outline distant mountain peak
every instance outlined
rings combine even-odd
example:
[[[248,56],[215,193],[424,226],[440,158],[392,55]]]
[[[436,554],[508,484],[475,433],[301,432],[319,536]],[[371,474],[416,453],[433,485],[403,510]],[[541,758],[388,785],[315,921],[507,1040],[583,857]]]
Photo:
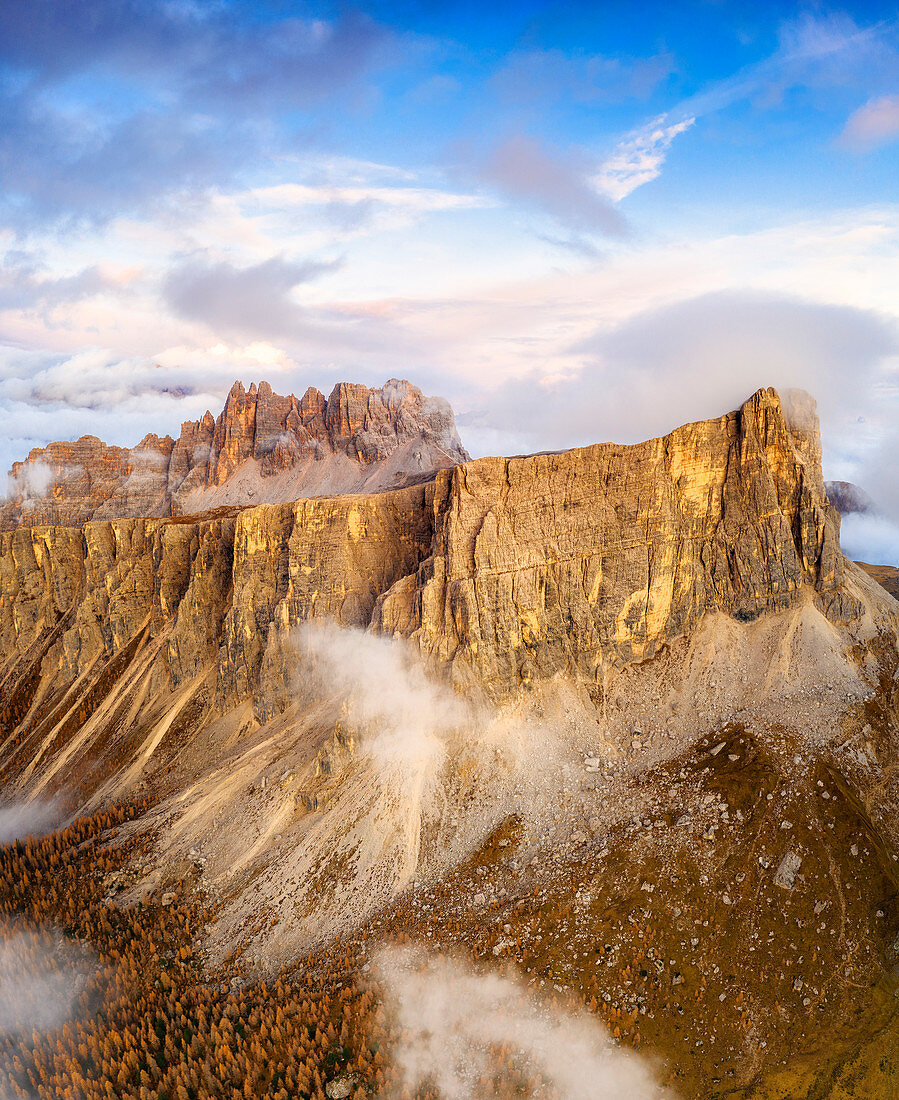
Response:
[[[208,410],[200,419],[183,423],[178,440],[149,433],[133,448],[110,446],[92,435],[35,449],[10,471],[8,499],[0,511],[0,530],[43,525],[78,526],[90,520],[181,514],[227,505],[244,505],[394,488],[468,459],[456,430],[453,412],[446,400],[426,396],[407,380],[391,379],[378,389],[341,381],[327,397],[311,386],[302,397],[277,395],[267,381],[245,387],[235,380],[216,419]]]
[[[875,506],[871,497],[859,486],[850,482],[837,480],[825,482],[825,488],[828,499],[840,515],[861,514],[873,511]]]

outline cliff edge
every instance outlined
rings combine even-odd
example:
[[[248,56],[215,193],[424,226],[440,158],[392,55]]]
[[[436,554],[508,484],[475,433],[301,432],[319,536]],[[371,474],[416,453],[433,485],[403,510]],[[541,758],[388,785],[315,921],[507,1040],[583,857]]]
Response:
[[[86,746],[87,730],[105,725],[96,714],[112,691],[142,695],[147,703],[118,728],[142,729],[153,706],[190,688],[203,697],[207,721],[246,704],[260,723],[290,706],[294,628],[310,620],[325,620],[409,640],[431,665],[498,700],[559,673],[599,686],[608,669],[644,660],[718,611],[744,623],[811,598],[831,621],[849,621],[861,615],[860,602],[840,585],[845,562],[839,552],[838,519],[823,493],[817,436],[791,429],[775,390],[759,390],[735,413],[677,429],[666,437],[631,446],[601,444],[552,455],[466,461],[406,489],[222,510],[213,515],[95,520],[80,526],[26,526],[0,534],[0,719],[6,740],[0,758],[10,761],[10,745],[29,744],[50,759],[76,730]]]

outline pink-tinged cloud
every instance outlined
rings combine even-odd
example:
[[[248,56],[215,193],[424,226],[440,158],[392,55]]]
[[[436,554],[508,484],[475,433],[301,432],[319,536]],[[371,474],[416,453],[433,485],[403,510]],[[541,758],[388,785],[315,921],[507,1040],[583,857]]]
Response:
[[[496,147],[477,168],[481,179],[513,200],[542,209],[561,224],[577,232],[599,233],[615,237],[626,236],[628,229],[627,222],[606,195],[600,193],[591,181],[597,167],[585,158],[545,147],[534,139],[524,135],[515,135]]]
[[[848,120],[841,136],[842,143],[848,147],[860,150],[867,150],[899,139],[899,95],[883,96],[870,100],[852,114]]]

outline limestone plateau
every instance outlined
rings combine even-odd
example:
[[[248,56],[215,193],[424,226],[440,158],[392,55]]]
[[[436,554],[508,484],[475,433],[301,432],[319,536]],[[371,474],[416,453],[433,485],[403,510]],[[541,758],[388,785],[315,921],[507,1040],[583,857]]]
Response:
[[[15,463],[10,473],[7,501],[0,509],[0,530],[47,525],[78,526],[90,520],[193,513],[224,505],[269,502],[395,487],[466,459],[449,405],[441,399],[427,397],[407,382],[393,379],[377,390],[344,382],[335,386],[328,399],[311,386],[302,397],[276,395],[267,381],[246,389],[236,381],[217,419],[208,410],[200,420],[183,423],[178,440],[149,433],[135,448],[110,447],[92,435],[70,443],[59,442],[32,450],[26,461]]]
[[[84,933],[141,1006],[168,995],[174,1031],[161,1030],[155,1060],[131,1064],[128,1043],[71,1041],[85,1096],[237,1095],[384,1096],[403,1090],[399,1032],[380,1033],[377,945],[398,940],[518,973],[522,987],[552,1010],[588,1009],[620,1045],[650,1052],[652,1071],[673,1097],[894,1097],[899,1035],[899,603],[839,550],[839,516],[824,487],[815,407],[807,396],[760,389],[737,410],[634,446],[605,443],[554,454],[468,460],[447,409],[403,382],[379,390],[339,385],[330,397],[276,398],[268,387],[233,389],[221,417],[186,425],[177,443],[149,437],[130,453],[88,439],[31,453],[30,473],[49,467],[43,497],[23,465],[13,471],[24,490],[5,507],[0,542],[0,785],[5,801],[83,817],[76,826],[6,856],[18,870],[0,904],[69,924],[73,905],[41,889],[68,859],[91,916]],[[498,1048],[496,1075],[470,1095],[564,1095]],[[247,1067],[216,1053],[202,1073],[191,1064],[213,1019],[216,1041],[240,1020],[248,1039]],[[127,927],[134,945],[174,921],[180,933],[175,992],[164,947],[123,948],[112,931]],[[53,1093],[24,1041],[11,1082]],[[265,1014],[295,989],[307,1045],[287,1046],[289,1012]],[[341,992],[330,1017],[308,1015],[324,977]],[[152,491],[138,491],[139,451],[160,456]],[[435,1085],[407,1083],[410,1096],[437,1096]]]

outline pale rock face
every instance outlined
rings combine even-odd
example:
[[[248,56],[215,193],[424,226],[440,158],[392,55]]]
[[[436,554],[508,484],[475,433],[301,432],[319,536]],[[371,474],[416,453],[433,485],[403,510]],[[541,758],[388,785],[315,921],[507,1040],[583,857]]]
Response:
[[[223,510],[212,517],[130,518],[68,526],[27,526],[0,535],[0,716],[4,732],[36,746],[48,733],[47,723],[82,725],[120,676],[150,703],[193,684],[206,701],[205,723],[245,705],[256,722],[270,719],[290,703],[291,635],[297,624],[321,618],[410,640],[428,661],[458,682],[499,699],[560,673],[588,685],[601,684],[605,670],[643,659],[694,629],[709,612],[723,612],[745,622],[812,596],[832,622],[856,619],[862,608],[842,586],[837,517],[824,496],[816,435],[807,431],[796,441],[774,390],[762,390],[738,411],[635,446],[599,445],[558,454],[468,461],[402,490]],[[340,388],[326,405],[313,393],[293,408],[301,424],[318,425],[329,415],[335,440],[359,440],[360,423],[376,440],[365,453],[377,454],[387,431],[400,434],[407,392],[365,398],[358,388]],[[232,462],[256,444],[234,419],[212,442],[209,463]],[[192,439],[200,446],[211,424],[200,422]],[[245,412],[250,395],[236,395],[233,403]],[[451,430],[437,409],[435,430]]]
[[[837,521],[823,494],[817,441],[803,435],[799,447],[787,426],[775,391],[760,391],[735,414],[678,429],[669,436],[628,447],[606,444],[555,454],[513,459],[483,459],[437,475],[434,495],[435,533],[432,553],[416,572],[384,594],[376,609],[375,624],[380,631],[412,637],[426,655],[451,664],[463,681],[472,677],[503,695],[509,686],[567,671],[598,680],[605,665],[650,657],[660,645],[691,630],[708,611],[723,610],[744,621],[789,605],[801,588],[814,588],[832,611],[841,571]]]
[[[221,506],[279,502],[305,497],[393,488],[468,459],[456,432],[452,411],[446,401],[426,397],[408,382],[392,380],[379,390],[341,382],[327,399],[311,387],[302,398],[275,395],[267,381],[246,389],[236,381],[217,420],[208,412],[198,421],[184,423],[178,440],[149,435],[134,449],[109,446],[92,436],[33,450],[25,462],[13,464],[6,504],[0,507],[0,530],[44,525],[79,526],[90,520],[194,513]]]

